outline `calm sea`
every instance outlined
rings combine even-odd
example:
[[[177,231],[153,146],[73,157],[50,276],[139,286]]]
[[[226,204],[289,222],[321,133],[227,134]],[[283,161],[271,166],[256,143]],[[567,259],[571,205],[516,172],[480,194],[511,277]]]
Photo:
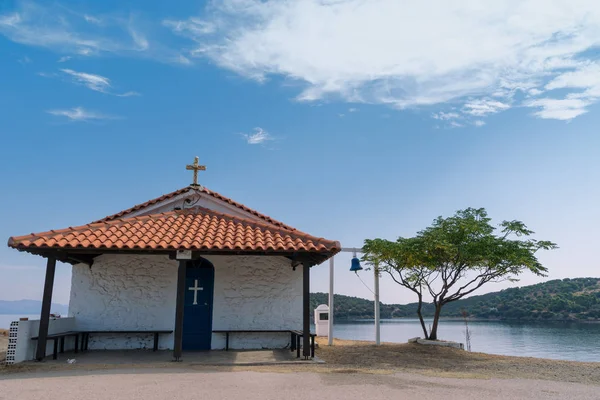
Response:
[[[493,321],[470,321],[472,351],[504,355],[525,356],[567,360],[600,362],[600,323],[533,322],[529,323]],[[381,320],[381,341],[405,343],[410,337],[423,336],[418,319]],[[368,320],[340,323],[334,325],[334,336],[341,339],[365,340],[374,341],[374,322]],[[464,322],[455,320],[440,321],[439,338],[465,343]],[[0,328],[8,329],[10,322],[22,316],[37,320],[38,315],[0,315]]]
[[[495,354],[580,361],[591,361],[600,362],[600,323],[545,322],[470,321],[469,325],[472,351]],[[418,319],[381,320],[381,341],[406,343],[409,338],[423,336]],[[367,340],[374,341],[374,322],[372,320],[341,323],[336,323],[334,327],[334,337],[342,339]],[[445,320],[440,322],[438,337],[443,340],[449,340],[465,343],[465,329],[464,322],[456,320]]]
[[[0,329],[9,329],[11,321],[18,321],[20,317],[26,317],[30,319],[39,319],[39,314],[33,315],[19,315],[21,314],[12,315],[0,314]]]

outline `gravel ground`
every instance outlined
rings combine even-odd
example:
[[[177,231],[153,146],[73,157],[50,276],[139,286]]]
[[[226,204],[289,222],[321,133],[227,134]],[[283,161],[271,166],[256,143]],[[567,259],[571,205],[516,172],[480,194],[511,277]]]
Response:
[[[515,384],[525,382],[533,389],[546,385],[566,385],[571,383],[586,385],[596,392],[600,383],[600,363],[589,363],[518,357],[500,356],[481,353],[472,353],[455,349],[413,344],[393,344],[385,343],[381,346],[375,346],[369,342],[336,340],[333,347],[326,346],[326,342],[321,339],[318,343],[317,356],[325,361],[326,364],[257,366],[209,367],[191,364],[167,362],[149,365],[143,363],[123,365],[118,365],[119,375],[131,371],[142,371],[141,375],[161,373],[166,374],[183,371],[200,374],[235,372],[247,372],[282,375],[284,380],[295,381],[299,374],[315,375],[320,377],[359,376],[363,379],[388,379],[384,376],[419,375],[421,380],[432,379],[447,383],[448,378],[464,382],[478,379],[487,382],[491,380],[509,380]],[[51,377],[73,378],[80,374],[100,374],[113,373],[118,366],[102,364],[72,364],[38,363],[32,362],[9,366],[0,366],[0,388],[9,381],[18,380],[29,377]],[[4,392],[0,390],[0,400]],[[342,378],[330,378],[336,380]]]
[[[234,399],[257,400],[282,399],[290,400],[312,398],[327,400],[423,399],[440,398],[447,400],[501,400],[538,400],[567,399],[571,400],[598,399],[597,387],[578,384],[528,380],[487,380],[426,377],[407,373],[381,374],[349,373],[306,373],[288,374],[268,372],[232,371],[226,372],[153,369],[135,370],[97,371],[92,374],[73,371],[26,373],[0,377],[0,398],[26,400],[81,400],[141,399],[148,400]]]

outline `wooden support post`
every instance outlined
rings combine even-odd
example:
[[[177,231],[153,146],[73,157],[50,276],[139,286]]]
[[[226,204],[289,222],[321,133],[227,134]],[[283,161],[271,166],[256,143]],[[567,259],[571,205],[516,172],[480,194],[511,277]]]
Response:
[[[176,314],[174,334],[174,355],[175,361],[180,361],[182,356],[183,325],[184,310],[185,288],[186,268],[187,264],[187,260],[179,260],[176,303]]]
[[[47,260],[47,264],[41,312],[36,353],[36,358],[38,361],[42,361],[46,354],[46,348],[49,325],[49,321],[54,280],[56,265],[56,256],[50,256]]]
[[[311,265],[306,261],[303,265],[303,346],[303,355],[305,359],[309,359],[311,354],[310,349],[310,269]]]
[[[157,332],[154,333],[153,351],[155,351],[155,353],[158,349],[159,337],[159,333]]]

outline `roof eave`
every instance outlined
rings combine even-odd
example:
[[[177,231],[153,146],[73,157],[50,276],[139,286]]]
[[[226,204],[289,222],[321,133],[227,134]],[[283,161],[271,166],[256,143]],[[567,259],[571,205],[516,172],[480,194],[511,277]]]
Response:
[[[133,249],[95,248],[84,247],[78,248],[58,247],[19,246],[16,242],[11,247],[21,252],[25,252],[44,257],[55,257],[61,261],[73,264],[77,264],[81,262],[81,255],[91,256],[93,258],[105,254],[115,254],[132,255],[136,254],[151,255],[166,255],[175,260],[177,249],[149,249],[145,248]],[[341,247],[323,251],[287,251],[275,250],[271,251],[259,250],[232,250],[214,249],[192,250],[195,256],[210,255],[249,256],[275,256],[284,257],[301,262],[308,262],[312,265],[317,265],[326,261],[341,251]]]

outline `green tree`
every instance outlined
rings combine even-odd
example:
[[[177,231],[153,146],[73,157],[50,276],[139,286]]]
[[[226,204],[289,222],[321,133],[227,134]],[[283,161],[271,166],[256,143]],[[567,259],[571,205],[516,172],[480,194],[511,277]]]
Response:
[[[454,216],[446,218],[438,217],[431,226],[417,233],[416,237],[408,238],[401,237],[394,242],[383,239],[367,239],[363,248],[365,261],[378,265],[379,270],[388,273],[395,282],[415,293],[418,299],[417,312],[425,337],[431,340],[437,340],[437,331],[442,307],[472,293],[486,283],[507,280],[516,280],[516,276],[526,271],[530,271],[539,276],[545,276],[547,270],[538,260],[535,254],[540,249],[553,249],[557,247],[554,243],[528,238],[534,233],[519,221],[503,221],[500,225],[500,234],[495,234],[496,228],[491,225],[485,209],[468,209],[457,211]],[[433,324],[428,332],[421,312],[424,293],[432,298],[435,309]]]

